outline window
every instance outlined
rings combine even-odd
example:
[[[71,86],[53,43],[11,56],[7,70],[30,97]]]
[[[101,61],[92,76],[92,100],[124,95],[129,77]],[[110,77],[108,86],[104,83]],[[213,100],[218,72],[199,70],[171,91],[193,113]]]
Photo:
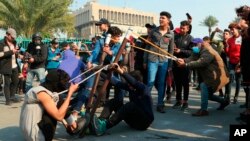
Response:
[[[124,22],[126,24],[128,24],[129,20],[128,15],[128,13],[125,13],[125,17]]]
[[[103,18],[107,18],[106,11],[107,10],[103,10]]]
[[[135,24],[136,26],[139,25],[139,17],[140,16],[136,15],[136,23]]]
[[[111,11],[111,20],[114,21],[114,13],[115,12]]]
[[[132,18],[131,14],[129,14],[128,19],[128,24],[131,25],[131,18]]]
[[[114,20],[113,18],[114,22],[118,23],[117,14],[117,12],[114,12]]]
[[[124,13],[122,13],[121,22],[123,25],[124,23]]]
[[[135,16],[136,15],[132,14],[132,18],[131,22],[132,20],[131,24],[134,25],[135,25],[136,19],[135,20]]]
[[[119,11],[118,16],[118,23],[121,23],[121,13]]]
[[[108,9],[107,14],[107,19],[110,20],[110,11]]]
[[[143,15],[142,17],[142,27],[146,22],[145,21],[145,17]]]
[[[99,18],[100,20],[103,16],[103,11],[101,10],[99,10]]]
[[[139,19],[138,26],[141,26],[142,24],[142,19],[140,14],[138,17]]]

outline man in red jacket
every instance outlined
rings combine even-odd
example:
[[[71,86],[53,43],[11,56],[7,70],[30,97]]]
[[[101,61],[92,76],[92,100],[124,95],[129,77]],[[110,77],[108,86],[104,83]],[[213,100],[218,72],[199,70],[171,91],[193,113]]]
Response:
[[[229,63],[228,67],[230,72],[230,80],[229,89],[228,93],[226,93],[228,100],[230,100],[231,90],[231,85],[233,82],[233,78],[235,78],[236,84],[235,96],[234,97],[233,103],[237,103],[238,95],[239,95],[240,85],[240,73],[235,71],[237,65],[240,61],[240,51],[242,40],[242,38],[240,34],[240,28],[237,23],[231,23],[229,26],[229,28],[232,34],[232,37],[228,39],[227,44],[228,42],[228,46],[225,51],[227,55],[229,58]]]

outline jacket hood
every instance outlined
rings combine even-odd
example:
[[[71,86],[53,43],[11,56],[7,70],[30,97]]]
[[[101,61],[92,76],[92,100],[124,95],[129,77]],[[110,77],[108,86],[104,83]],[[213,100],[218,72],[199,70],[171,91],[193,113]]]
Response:
[[[63,56],[63,60],[70,59],[77,59],[75,57],[75,53],[73,51],[69,50],[65,50]]]

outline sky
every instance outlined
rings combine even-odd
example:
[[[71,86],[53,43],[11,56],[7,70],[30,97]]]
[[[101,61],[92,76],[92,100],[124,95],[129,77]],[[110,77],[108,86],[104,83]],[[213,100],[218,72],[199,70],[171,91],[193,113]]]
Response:
[[[211,15],[217,18],[219,22],[217,26],[212,29],[219,27],[220,29],[224,29],[228,27],[229,23],[230,23],[234,20],[236,16],[235,12],[235,8],[239,7],[243,5],[250,5],[250,0],[97,0],[100,4],[113,7],[123,7],[132,8],[141,11],[153,13],[157,15],[162,11],[166,11],[170,12],[172,16],[171,20],[173,21],[175,27],[179,27],[180,22],[187,19],[185,14],[188,13],[193,17],[192,25],[193,27],[191,35],[194,37],[199,37],[201,38],[208,35],[208,28],[199,24],[208,16]],[[88,0],[74,0],[74,1],[71,7],[72,10],[82,7]],[[154,24],[159,25],[159,22]]]

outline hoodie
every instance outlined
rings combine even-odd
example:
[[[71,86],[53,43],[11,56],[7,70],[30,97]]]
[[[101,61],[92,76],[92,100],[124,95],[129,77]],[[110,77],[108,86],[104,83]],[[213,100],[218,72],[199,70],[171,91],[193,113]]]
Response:
[[[62,60],[58,68],[65,71],[70,77],[70,79],[72,79],[79,75],[80,73],[81,75],[81,70],[84,70],[85,68],[85,64],[83,62],[76,58],[75,54],[74,52],[70,50],[65,50],[67,51],[64,51]],[[76,79],[72,82],[74,83],[77,83],[81,81],[84,78],[80,77]]]

